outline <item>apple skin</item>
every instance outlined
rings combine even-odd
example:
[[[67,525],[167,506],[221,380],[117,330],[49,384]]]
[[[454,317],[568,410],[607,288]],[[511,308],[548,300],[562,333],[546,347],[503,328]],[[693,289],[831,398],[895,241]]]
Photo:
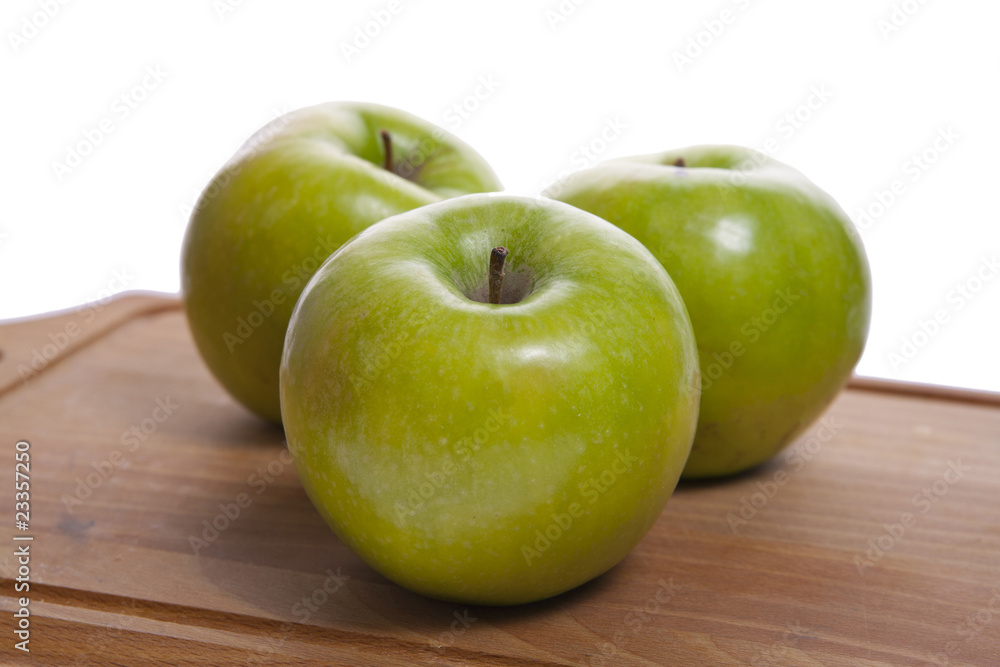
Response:
[[[484,159],[461,140],[428,122],[401,111],[375,104],[327,103],[294,111],[273,121],[249,139],[206,188],[196,206],[185,237],[182,254],[182,289],[191,331],[201,355],[216,378],[243,405],[268,420],[279,422],[278,370],[285,333],[294,304],[311,275],[330,254],[357,233],[385,217],[465,193],[497,191],[502,187]],[[390,132],[395,171],[385,170],[381,130]]]
[[[699,348],[703,386],[698,430],[683,478],[702,478],[735,474],[769,460],[819,417],[846,383],[865,346],[871,311],[871,280],[866,256],[852,222],[834,200],[793,168],[749,149],[731,146],[702,146],[610,161],[572,175],[548,195],[605,218],[641,240],[663,264],[681,292],[689,312]],[[687,166],[674,166],[679,158]]]
[[[407,588],[430,597],[471,604],[504,605],[534,601],[569,590],[610,569],[626,555],[656,521],[675,486],[689,451],[697,419],[699,380],[695,341],[683,303],[665,270],[639,242],[607,222],[560,202],[504,195],[469,195],[394,216],[361,233],[327,260],[306,287],[289,325],[281,368],[281,404],[288,445],[306,492],[341,540],[378,572]],[[510,251],[500,305],[484,302],[490,249],[503,245]]]

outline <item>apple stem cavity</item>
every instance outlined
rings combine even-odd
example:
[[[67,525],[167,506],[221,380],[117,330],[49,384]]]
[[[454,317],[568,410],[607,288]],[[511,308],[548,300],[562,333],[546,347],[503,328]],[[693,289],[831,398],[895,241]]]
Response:
[[[490,304],[499,304],[502,285],[504,275],[505,261],[509,253],[508,249],[502,246],[499,246],[492,249],[490,258],[489,271],[489,281],[488,285],[489,291],[488,299]]]
[[[382,129],[379,133],[384,149],[384,157],[383,168],[388,171],[394,172],[394,168],[392,144],[392,139],[390,133],[386,130]]]

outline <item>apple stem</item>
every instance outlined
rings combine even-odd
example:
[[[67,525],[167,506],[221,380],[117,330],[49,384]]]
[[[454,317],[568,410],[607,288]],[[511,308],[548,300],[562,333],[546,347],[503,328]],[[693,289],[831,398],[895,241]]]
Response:
[[[384,150],[384,159],[383,166],[385,170],[392,172],[394,171],[392,144],[391,134],[388,131],[383,129],[379,133],[381,138]]]
[[[500,304],[500,296],[504,274],[505,260],[509,253],[508,249],[502,246],[492,248],[489,269],[489,304]]]
[[[673,162],[674,166],[683,168],[686,167],[686,162],[684,158],[683,157],[679,157]]]

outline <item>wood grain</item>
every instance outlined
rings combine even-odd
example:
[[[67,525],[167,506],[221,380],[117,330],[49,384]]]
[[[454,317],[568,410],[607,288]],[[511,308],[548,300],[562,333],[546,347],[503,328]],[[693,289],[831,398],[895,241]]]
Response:
[[[721,482],[681,484],[651,534],[618,567],[587,585],[551,600],[515,608],[464,607],[428,600],[393,585],[364,565],[335,538],[306,499],[284,449],[281,431],[260,421],[235,404],[211,377],[195,351],[179,303],[174,297],[130,294],[105,305],[84,323],[83,310],[0,325],[0,442],[12,472],[14,442],[31,442],[31,656],[14,650],[10,629],[0,635],[4,664],[115,665],[170,664],[385,665],[843,665],[1000,664],[1000,401],[990,394],[859,380],[840,396],[821,422],[777,459],[748,474]],[[3,616],[11,623],[17,567],[10,527],[7,547],[0,547]],[[4,525],[13,527],[13,482],[2,484]],[[196,551],[191,542],[214,520],[226,527]],[[250,502],[234,519],[224,517],[243,493]]]

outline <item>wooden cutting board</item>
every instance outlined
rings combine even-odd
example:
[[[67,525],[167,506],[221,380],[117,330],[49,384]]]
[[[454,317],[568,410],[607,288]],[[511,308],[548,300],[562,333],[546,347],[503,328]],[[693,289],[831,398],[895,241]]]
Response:
[[[0,325],[0,442],[3,448],[2,503],[7,545],[0,548],[3,662],[15,664],[560,665],[841,665],[1000,664],[1000,396],[858,380],[842,394],[821,422],[774,462],[739,478],[715,483],[681,484],[654,529],[618,567],[587,585],[552,600],[514,608],[467,607],[428,600],[395,586],[364,565],[335,538],[303,493],[278,429],[264,424],[234,403],[208,373],[193,346],[179,302],[171,296],[128,295],[100,307]],[[30,523],[27,531],[14,529],[15,449],[21,439],[30,442]],[[30,596],[29,655],[14,648],[13,615],[21,596]],[[30,543],[29,593],[13,593],[19,567],[13,549]]]

